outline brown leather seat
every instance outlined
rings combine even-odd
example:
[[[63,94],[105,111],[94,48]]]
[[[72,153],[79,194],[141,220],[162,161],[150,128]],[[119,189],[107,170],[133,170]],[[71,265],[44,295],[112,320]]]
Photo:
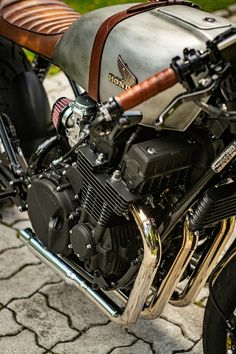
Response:
[[[53,52],[56,45],[61,38],[63,34],[81,15],[59,0],[0,0],[0,35],[1,35],[9,39],[30,50],[38,53],[48,58],[52,58]]]

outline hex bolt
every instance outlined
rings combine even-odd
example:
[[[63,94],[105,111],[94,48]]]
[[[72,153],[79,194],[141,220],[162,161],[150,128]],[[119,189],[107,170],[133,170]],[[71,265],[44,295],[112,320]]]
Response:
[[[67,172],[65,169],[62,173],[63,177],[64,176],[68,173]]]
[[[148,198],[147,196],[147,204],[151,204],[150,205],[154,210],[155,208],[155,204],[154,203],[153,196],[149,196]]]
[[[86,247],[87,249],[91,249],[92,248],[91,244],[87,244]]]
[[[61,187],[59,185],[56,189],[58,192],[61,191]]]
[[[121,178],[121,171],[120,170],[116,170],[113,172],[112,179],[112,180],[117,181],[119,181]]]
[[[106,156],[102,153],[98,154],[98,156],[96,160],[96,164],[100,164],[104,163],[105,157]]]
[[[72,249],[73,248],[71,243],[70,245],[69,243],[68,248],[68,249]]]
[[[69,216],[69,220],[73,220],[74,218],[73,214],[70,214]]]
[[[147,147],[147,152],[148,154],[153,155],[157,153],[157,150],[155,148],[151,147],[149,147],[148,149]]]
[[[76,194],[74,197],[74,200],[78,200],[79,198],[78,194],[77,196]]]
[[[13,180],[12,182],[11,180],[9,183],[10,186],[13,186],[14,184]]]
[[[30,184],[26,187],[29,189],[33,186]]]

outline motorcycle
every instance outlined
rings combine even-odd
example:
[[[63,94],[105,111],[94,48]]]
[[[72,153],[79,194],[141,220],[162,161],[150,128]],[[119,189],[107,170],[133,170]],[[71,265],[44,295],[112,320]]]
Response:
[[[113,6],[93,11],[82,16],[58,0],[47,2],[40,0],[1,0],[0,5],[0,61],[1,65],[0,84],[0,199],[11,199],[20,211],[27,211],[33,228],[20,231],[20,237],[40,259],[92,300],[112,321],[125,326],[133,325],[139,317],[150,319],[158,317],[167,301],[176,306],[185,306],[193,302],[209,279],[210,295],[205,314],[203,337],[205,354],[236,353],[236,259],[235,242],[231,242],[235,224],[236,202],[236,29],[230,21],[201,11],[195,4],[182,0],[163,0]],[[74,100],[63,97],[56,101],[51,112],[42,83],[52,63],[57,66],[67,75],[75,96]],[[35,53],[35,59],[31,64],[23,53],[22,47]],[[230,241],[232,245],[220,261],[221,254]]]

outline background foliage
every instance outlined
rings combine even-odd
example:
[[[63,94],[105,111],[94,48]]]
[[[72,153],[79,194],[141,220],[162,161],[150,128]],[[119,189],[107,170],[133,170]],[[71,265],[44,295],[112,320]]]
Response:
[[[69,4],[79,12],[84,13],[100,7],[102,7],[117,4],[139,2],[143,0],[96,0],[92,1],[84,0],[63,0]],[[235,4],[236,2],[235,0],[191,0],[194,2],[198,4],[206,11],[212,11],[220,9],[223,9],[230,5]]]

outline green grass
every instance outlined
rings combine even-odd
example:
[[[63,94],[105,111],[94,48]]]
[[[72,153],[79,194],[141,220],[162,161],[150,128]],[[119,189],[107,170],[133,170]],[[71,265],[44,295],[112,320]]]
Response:
[[[131,1],[125,0],[96,0],[92,1],[84,0],[65,0],[69,5],[81,13],[85,13],[94,9],[106,6],[117,4],[130,3],[138,2],[140,1],[130,0]],[[235,0],[194,0],[192,1],[200,5],[203,10],[208,11],[214,11],[219,9],[223,9],[230,5],[235,4]]]

